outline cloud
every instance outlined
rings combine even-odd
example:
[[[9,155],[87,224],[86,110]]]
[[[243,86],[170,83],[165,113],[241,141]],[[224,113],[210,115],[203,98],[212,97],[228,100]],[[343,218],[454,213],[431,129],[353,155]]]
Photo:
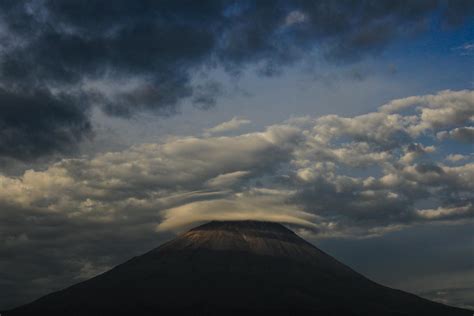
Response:
[[[0,157],[15,157],[23,159],[31,159],[45,153],[51,154],[60,152],[68,151],[84,138],[92,136],[92,127],[88,118],[88,106],[76,101],[76,96],[60,94],[56,95],[45,89],[36,89],[24,91],[19,89],[6,90],[0,87],[0,102],[1,106],[0,113]]]
[[[427,209],[417,210],[417,214],[421,217],[427,219],[444,219],[459,216],[474,215],[474,208],[472,204],[468,204],[468,205],[460,207],[453,207],[447,208],[439,207],[435,209]]]
[[[230,121],[224,122],[218,125],[211,128],[205,130],[205,135],[209,136],[213,134],[221,133],[225,132],[239,129],[241,126],[246,125],[251,123],[251,121],[243,118],[233,117]]]
[[[284,25],[288,27],[294,24],[297,24],[306,22],[308,18],[303,12],[296,10],[288,13],[289,14],[285,17],[285,21]]]
[[[450,203],[449,195],[460,194],[467,205],[472,197],[468,192],[461,193],[474,187],[471,178],[474,169],[472,163],[455,166],[446,166],[433,155],[436,146],[423,144],[410,130],[419,125],[424,112],[422,108],[417,115],[379,112],[347,118],[331,115],[313,119],[295,120],[268,127],[265,131],[224,137],[175,137],[163,143],[138,145],[122,151],[103,153],[89,159],[64,159],[50,166],[44,171],[27,170],[21,177],[0,176],[0,199],[25,207],[38,207],[49,212],[66,212],[73,216],[98,216],[97,220],[113,220],[115,207],[121,208],[131,205],[150,208],[169,203],[169,194],[213,191],[220,197],[227,192],[244,193],[257,186],[270,189],[281,187],[296,188],[296,192],[289,197],[306,209],[317,199],[318,209],[311,210],[317,214],[334,214],[347,216],[350,220],[383,219],[387,213],[399,215],[389,219],[402,222],[414,220],[408,209],[415,207],[415,202],[437,192],[441,203]],[[448,109],[457,107],[471,91],[451,92],[462,101],[456,101],[452,98],[444,105]],[[222,131],[241,124],[240,120],[232,120],[217,126],[216,130]],[[385,212],[374,212],[383,204]],[[438,133],[434,126],[430,131],[433,136]],[[466,123],[462,120],[453,122]]]
[[[413,128],[422,124],[425,107],[433,109],[433,104],[421,103],[416,111],[380,111],[352,117],[328,116],[298,118],[270,126],[262,131],[228,136],[184,136],[169,138],[163,142],[137,145],[120,151],[99,153],[91,157],[59,160],[40,170],[28,170],[18,176],[0,175],[0,271],[9,271],[0,276],[0,287],[9,288],[17,284],[12,295],[2,299],[6,302],[14,297],[31,298],[67,284],[67,280],[91,275],[118,263],[130,255],[150,249],[174,232],[210,219],[254,219],[284,222],[304,229],[305,235],[317,238],[345,237],[362,238],[381,236],[418,225],[450,224],[457,225],[472,222],[474,199],[474,164],[468,159],[456,159],[456,164],[445,164],[446,153],[452,152],[451,142],[435,137],[446,126],[434,124],[421,133],[412,133]],[[471,91],[442,92],[444,102],[435,107],[455,111],[468,102]],[[465,120],[451,120],[450,130],[464,127]],[[438,94],[412,97],[412,99],[439,100]],[[458,143],[455,150],[462,153],[467,144]]]
[[[456,162],[471,158],[467,155],[455,154],[449,154],[446,158],[446,160],[453,162]]]
[[[205,222],[213,220],[262,220],[313,227],[316,225],[311,222],[316,218],[313,214],[307,213],[297,209],[293,206],[285,203],[287,192],[281,192],[268,194],[268,192],[256,190],[244,193],[240,193],[225,199],[220,199],[208,201],[200,201],[187,204],[174,208],[169,209],[165,211],[163,220],[157,227],[157,231],[177,230],[181,230],[185,227],[189,227],[200,222]]]
[[[342,225],[367,227],[404,224],[420,220],[420,214],[417,205],[433,196],[436,204],[444,209],[461,208],[472,204],[474,170],[472,162],[454,166],[445,165],[434,155],[436,148],[410,132],[423,119],[423,107],[414,115],[381,111],[348,118],[331,115],[315,118],[296,119],[268,127],[265,131],[224,137],[175,137],[163,143],[138,145],[122,151],[103,153],[91,158],[63,159],[42,171],[28,170],[20,177],[0,176],[0,201],[21,207],[38,209],[47,213],[65,213],[72,218],[76,217],[101,222],[112,222],[132,209],[141,209],[147,214],[207,200],[235,199],[236,194],[248,194],[257,190],[295,190],[286,196],[287,202],[299,207],[302,211],[319,215],[319,225],[332,222]],[[471,91],[462,91],[446,97],[445,109],[455,108],[464,103]],[[221,131],[240,125],[243,121],[235,119],[218,125],[214,130]],[[438,133],[434,125],[429,131],[433,137]],[[448,156],[449,160],[460,162],[457,156]],[[426,100],[438,95],[417,97]],[[465,124],[463,119],[453,123]],[[436,145],[443,149],[443,142]]]
[[[220,188],[224,188],[235,184],[239,182],[246,176],[250,174],[250,172],[246,171],[237,171],[233,172],[224,174],[221,174],[207,181],[207,185],[210,187]]]
[[[50,127],[42,130],[47,143],[31,141],[25,137],[37,128],[28,115],[18,116],[16,123],[4,122],[1,129],[16,131],[1,136],[5,143],[19,143],[16,150],[3,150],[0,154],[12,158],[31,159],[58,151],[65,152],[69,144],[73,147],[91,132],[89,107],[101,108],[105,114],[128,118],[144,111],[167,117],[178,113],[183,100],[188,100],[199,108],[208,108],[214,105],[223,91],[217,82],[197,83],[192,80],[197,73],[205,73],[217,68],[235,75],[250,67],[257,67],[260,75],[275,75],[316,50],[332,61],[350,62],[378,53],[394,40],[420,33],[437,12],[442,23],[453,27],[466,21],[474,12],[470,2],[423,1],[419,2],[391,1],[387,3],[334,1],[306,2],[281,1],[275,2],[239,1],[186,1],[178,4],[170,1],[149,2],[139,1],[133,4],[128,1],[118,0],[111,6],[99,1],[70,1],[66,4],[54,1],[2,1],[0,9],[0,34],[3,45],[0,54],[0,87],[9,93],[34,90],[51,91],[55,98],[61,96],[54,109],[58,115],[49,114]],[[23,108],[29,113],[45,106],[42,98],[32,98]],[[64,113],[75,112],[66,119]],[[0,116],[6,115],[2,106]]]
[[[467,126],[465,127],[455,128],[452,130],[448,131],[444,131],[438,132],[436,136],[441,140],[446,139],[452,139],[463,142],[468,143],[474,143],[474,127],[472,126]]]
[[[452,50],[457,52],[462,56],[473,56],[474,54],[474,43],[472,42],[466,42],[461,45],[453,48],[452,49]]]
[[[410,134],[418,135],[430,129],[438,129],[455,125],[462,125],[474,122],[474,108],[472,105],[474,98],[474,91],[467,90],[455,91],[446,90],[441,91],[434,95],[416,96],[394,100],[387,104],[380,107],[380,111],[386,113],[394,113],[413,108],[419,113],[415,116],[409,116],[406,118],[416,120],[414,125],[412,121],[408,130]]]
[[[406,147],[405,152],[405,154],[399,160],[403,163],[411,163],[416,159],[424,155],[429,153],[433,153],[436,149],[435,146],[424,146],[421,144],[413,143]]]
[[[99,220],[107,220],[114,215],[112,204],[119,207],[133,204],[152,207],[156,203],[166,204],[167,194],[172,193],[201,190],[217,186],[227,187],[240,178],[257,176],[272,172],[280,164],[289,160],[291,152],[301,136],[297,128],[284,125],[269,127],[266,131],[230,137],[208,138],[184,137],[161,144],[144,144],[119,152],[112,152],[98,155],[92,159],[65,159],[42,171],[27,170],[20,178],[0,176],[0,199],[26,207],[38,206],[49,212],[66,210],[72,216],[97,215]]]

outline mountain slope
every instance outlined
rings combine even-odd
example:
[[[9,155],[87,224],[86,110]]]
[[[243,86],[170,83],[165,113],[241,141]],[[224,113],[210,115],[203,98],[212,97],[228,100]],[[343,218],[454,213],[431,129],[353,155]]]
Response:
[[[470,311],[450,307],[423,299],[411,294],[381,286],[367,279],[318,249],[278,223],[248,221],[211,222],[193,229],[173,240],[143,255],[132,259],[99,276],[46,296],[12,311],[6,315],[32,315],[37,313],[78,315],[129,314],[138,315],[153,314],[160,311],[180,313],[186,312],[198,315],[268,311],[285,314],[300,314],[305,312],[320,315],[472,315]]]

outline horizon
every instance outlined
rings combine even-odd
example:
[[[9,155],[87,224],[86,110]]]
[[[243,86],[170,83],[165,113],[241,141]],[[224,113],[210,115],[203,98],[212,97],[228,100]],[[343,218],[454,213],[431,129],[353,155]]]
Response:
[[[441,303],[474,310],[474,66],[474,2],[449,0],[381,1],[230,0],[218,1],[83,1],[22,0],[0,2],[0,310],[7,310],[97,275],[172,238],[184,230],[203,222],[248,220],[286,223],[296,234],[372,280]]]

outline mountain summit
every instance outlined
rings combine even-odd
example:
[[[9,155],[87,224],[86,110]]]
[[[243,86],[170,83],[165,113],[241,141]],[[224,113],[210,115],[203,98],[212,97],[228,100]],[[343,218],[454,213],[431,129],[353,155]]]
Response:
[[[188,313],[195,315],[268,312],[281,314],[344,315],[472,315],[469,311],[432,302],[411,294],[382,286],[369,280],[312,245],[281,224],[255,221],[214,221],[195,228],[141,256],[135,257],[111,270],[89,280],[43,297],[11,311],[5,315],[52,315],[115,315],[119,314],[138,315],[151,315],[160,312],[177,314]]]

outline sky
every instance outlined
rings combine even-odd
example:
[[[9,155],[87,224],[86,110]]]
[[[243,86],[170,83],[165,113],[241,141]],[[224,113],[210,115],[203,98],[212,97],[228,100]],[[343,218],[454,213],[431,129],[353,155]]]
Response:
[[[282,222],[309,241],[375,281],[445,303],[474,309],[474,5],[473,1],[157,1],[0,1],[0,310],[11,308],[101,273],[134,256],[142,254],[191,227],[212,220],[254,219]]]

